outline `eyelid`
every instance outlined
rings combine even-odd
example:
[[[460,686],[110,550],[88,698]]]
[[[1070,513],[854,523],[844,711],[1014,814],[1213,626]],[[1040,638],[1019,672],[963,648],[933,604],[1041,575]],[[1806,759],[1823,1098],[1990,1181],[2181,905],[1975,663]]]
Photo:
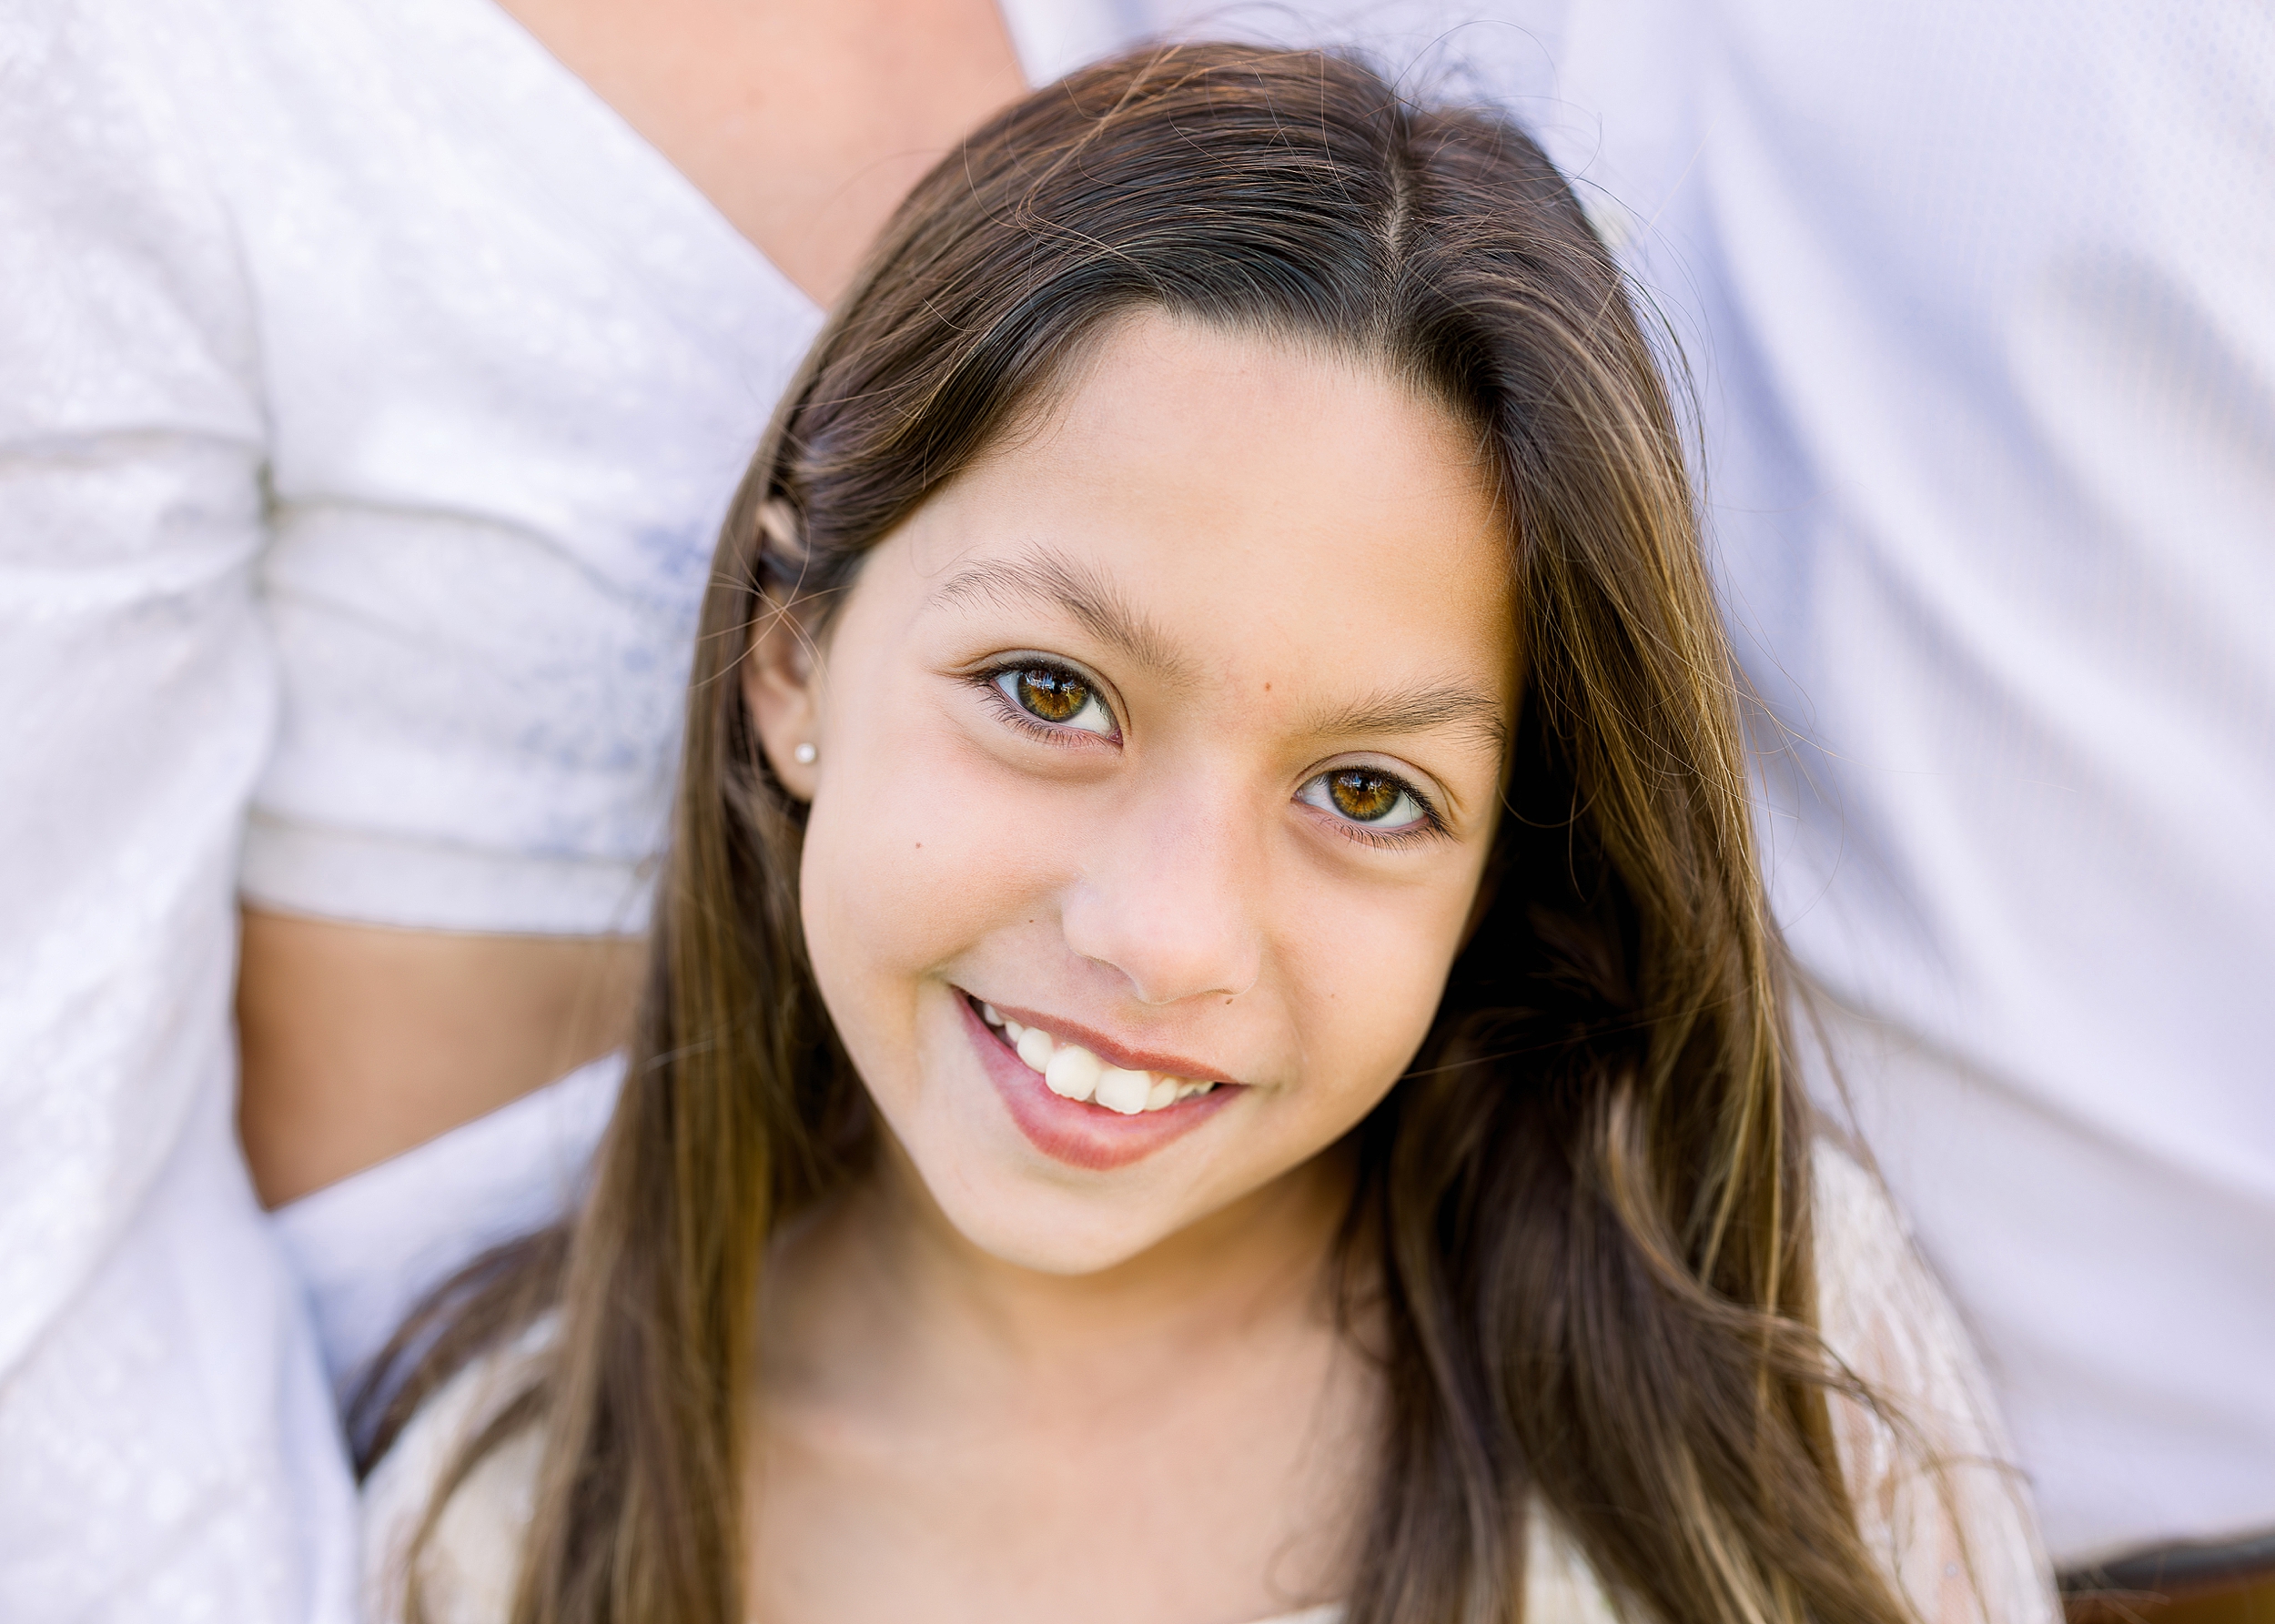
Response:
[[[1444,797],[1441,791],[1427,786],[1428,776],[1399,762],[1360,754],[1330,758],[1313,769],[1305,782],[1343,772],[1365,772],[1388,779],[1410,793],[1431,817],[1442,820],[1440,805]]]

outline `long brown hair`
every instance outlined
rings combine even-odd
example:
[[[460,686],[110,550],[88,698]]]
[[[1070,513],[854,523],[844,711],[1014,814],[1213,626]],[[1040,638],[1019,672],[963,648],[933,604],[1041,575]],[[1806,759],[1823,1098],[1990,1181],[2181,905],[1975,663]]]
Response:
[[[545,1457],[514,1614],[524,1624],[741,1624],[744,1409],[769,1236],[866,1166],[875,1127],[808,969],[796,901],[804,812],[763,766],[736,673],[762,616],[838,600],[870,549],[1006,431],[1107,319],[1138,308],[1338,346],[1411,378],[1473,427],[1496,464],[1516,572],[1527,681],[1485,905],[1413,1067],[1357,1131],[1351,1250],[1375,1260],[1387,1319],[1389,1417],[1350,1624],[1479,1624],[1519,1616],[1525,1515],[1537,1499],[1570,1530],[1621,1605],[1663,1619],[1898,1621],[1908,1614],[1860,1542],[1835,1457],[1825,1394],[1841,1385],[1811,1329],[1809,1126],[1785,1069],[1773,957],[1753,850],[1733,671],[1708,589],[1677,421],[1617,269],[1541,150],[1499,116],[1411,106],[1367,66],[1335,55],[1198,45],[1148,51],[1077,74],[998,115],[916,187],[813,350],[757,454],[725,528],[701,620],[675,825],[642,1025],[592,1197],[569,1237],[542,1237],[499,1262],[394,1404],[390,1429],[468,1350],[556,1302],[561,1324],[537,1385],[471,1445],[436,1503],[509,1431],[542,1420]]]

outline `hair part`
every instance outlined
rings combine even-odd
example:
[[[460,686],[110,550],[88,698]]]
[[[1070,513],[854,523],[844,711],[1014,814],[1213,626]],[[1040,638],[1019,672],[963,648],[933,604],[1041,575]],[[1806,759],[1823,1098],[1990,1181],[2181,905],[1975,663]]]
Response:
[[[489,1337],[556,1303],[561,1326],[540,1385],[506,1425],[543,1418],[545,1461],[514,1611],[518,1624],[741,1624],[744,1450],[760,1277],[776,1229],[868,1166],[875,1125],[807,965],[796,897],[804,812],[764,768],[736,673],[762,617],[836,601],[873,548],[941,486],[1033,419],[1111,321],[1138,308],[1334,348],[1386,367],[1473,427],[1509,527],[1526,681],[1485,901],[1414,1066],[1353,1135],[1359,1178],[1345,1234],[1380,1295],[1389,1417],[1349,1624],[1480,1624],[1520,1616],[1526,1515],[1540,1503],[1573,1536],[1622,1607],[1658,1619],[1896,1623],[1909,1614],[1859,1540],[1827,1423],[1826,1390],[1862,1391],[1835,1371],[1813,1331],[1808,1115],[1785,1070],[1774,942],[1756,875],[1734,673],[1704,570],[1679,427],[1617,268],[1540,148],[1496,114],[1411,106],[1364,65],[1334,55],[1198,45],[1145,52],[1081,72],[1006,109],[916,187],[814,348],[760,447],[726,523],[701,620],[673,833],[640,1034],[592,1195],[566,1245],[533,1243],[470,1313]],[[394,1426],[449,1370],[441,1357],[396,1397]],[[443,1489],[501,1435],[491,1427]]]

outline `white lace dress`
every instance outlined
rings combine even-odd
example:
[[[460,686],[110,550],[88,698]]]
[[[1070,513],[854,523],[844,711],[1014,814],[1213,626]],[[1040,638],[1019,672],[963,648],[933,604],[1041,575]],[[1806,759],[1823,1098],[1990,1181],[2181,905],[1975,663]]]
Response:
[[[1926,1624],[2057,1624],[2061,1616],[2026,1488],[2016,1470],[1976,1352],[1944,1294],[1922,1262],[1876,1178],[1829,1144],[1816,1155],[1819,1288],[1823,1335],[1835,1354],[1901,1407],[1916,1437],[1906,1440],[1866,1409],[1836,1399],[1835,1416],[1842,1456],[1866,1541]],[[546,1333],[541,1328],[516,1347],[462,1371],[417,1417],[368,1480],[364,1493],[363,1599],[369,1624],[401,1624],[406,1550],[440,1473],[470,1430],[519,1388]],[[500,1447],[478,1468],[450,1503],[423,1558],[429,1624],[506,1624],[522,1533],[530,1516],[541,1439],[531,1430]],[[1617,1616],[1584,1558],[1550,1517],[1531,1518],[1524,1616],[1528,1624],[1611,1624]],[[1341,1610],[1331,1604],[1264,1621],[1268,1624],[1336,1624]]]

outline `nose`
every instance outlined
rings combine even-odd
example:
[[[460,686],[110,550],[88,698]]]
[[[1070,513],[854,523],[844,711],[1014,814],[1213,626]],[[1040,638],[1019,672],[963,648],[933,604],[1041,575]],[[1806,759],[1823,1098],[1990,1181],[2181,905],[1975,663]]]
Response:
[[[1122,973],[1141,1004],[1165,1006],[1206,994],[1237,995],[1253,987],[1260,973],[1264,947],[1259,903],[1264,885],[1265,855],[1259,833],[1217,797],[1175,793],[1139,797],[1103,828],[1084,868],[1061,898],[1061,925],[1072,951]]]

